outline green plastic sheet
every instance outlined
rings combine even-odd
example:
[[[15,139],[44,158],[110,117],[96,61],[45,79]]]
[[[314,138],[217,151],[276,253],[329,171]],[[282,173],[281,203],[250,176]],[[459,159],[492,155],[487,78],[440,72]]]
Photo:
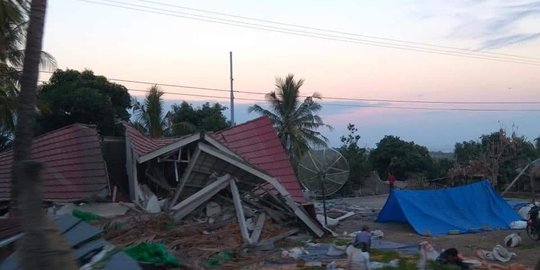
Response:
[[[75,208],[72,212],[72,215],[84,221],[91,221],[103,219],[104,218],[100,216],[90,212],[87,212],[76,209]]]
[[[125,248],[125,252],[131,257],[136,260],[140,262],[156,264],[158,265],[162,264],[171,266],[176,267],[180,267],[180,261],[169,252],[163,244],[149,243],[141,243],[136,245]]]

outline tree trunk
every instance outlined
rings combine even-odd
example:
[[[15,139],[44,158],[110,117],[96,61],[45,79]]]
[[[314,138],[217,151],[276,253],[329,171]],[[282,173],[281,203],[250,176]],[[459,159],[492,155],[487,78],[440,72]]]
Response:
[[[31,159],[31,144],[33,137],[33,129],[35,118],[35,112],[37,84],[39,73],[39,66],[41,55],[45,16],[47,0],[32,0],[29,25],[27,31],[25,53],[22,76],[20,81],[21,87],[17,109],[17,125],[15,131],[12,174],[11,205],[17,207],[17,200],[21,191],[20,187],[25,186],[24,179],[18,179],[19,174],[14,171],[17,167],[17,163]]]
[[[20,243],[20,258],[22,269],[54,269],[47,243],[45,231],[45,218],[42,206],[42,185],[40,175],[43,165],[39,162],[31,160],[31,148],[33,136],[33,127],[35,119],[35,111],[37,84],[38,77],[46,8],[46,0],[33,0],[31,5],[30,18],[27,34],[23,70],[21,81],[21,88],[17,110],[17,123],[15,134],[12,174],[12,204],[16,207],[20,205],[24,236]]]
[[[491,170],[492,180],[491,178],[492,185],[494,189],[497,189],[498,181],[499,166],[497,162],[496,162],[491,166]]]

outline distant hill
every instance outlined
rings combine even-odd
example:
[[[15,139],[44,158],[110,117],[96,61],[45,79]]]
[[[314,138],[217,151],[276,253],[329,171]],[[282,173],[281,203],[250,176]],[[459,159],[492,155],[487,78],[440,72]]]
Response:
[[[429,154],[432,158],[433,159],[437,160],[444,159],[454,160],[455,159],[454,154],[453,152],[432,151],[431,151],[430,150]]]

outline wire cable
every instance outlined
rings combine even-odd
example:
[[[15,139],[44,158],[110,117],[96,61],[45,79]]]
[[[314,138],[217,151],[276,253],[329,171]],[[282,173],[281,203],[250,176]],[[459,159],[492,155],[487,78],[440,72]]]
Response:
[[[528,104],[534,105],[535,104],[540,104],[540,101],[436,101],[414,100],[385,99],[355,98],[323,96],[324,99],[347,101],[377,102],[404,103],[433,104],[472,104],[479,105],[486,104],[494,105],[498,104],[503,105],[519,104],[523,105]],[[107,77],[108,80],[113,81],[134,83],[141,84],[154,85],[170,87],[200,90],[222,92],[230,93],[230,89],[211,88],[199,86],[193,86],[177,84],[143,81],[127,79],[109,78]],[[269,93],[267,92],[245,91],[235,90],[234,93],[258,95],[265,95]],[[39,72],[51,74],[55,72],[50,71],[41,71]],[[310,97],[309,95],[298,95],[303,98]]]
[[[200,15],[179,12],[150,7],[141,5],[129,4],[122,2],[110,0],[106,2],[101,2],[89,0],[78,0],[80,1],[95,4],[132,10],[175,17],[228,25],[253,29],[287,34],[314,38],[328,40],[338,41],[357,44],[379,47],[396,49],[420,52],[444,55],[470,58],[494,61],[529,65],[540,66],[540,62],[535,60],[517,59],[500,56],[474,55],[469,52],[444,51],[430,48],[426,48],[409,45],[397,44],[352,38],[332,35],[322,34],[305,31],[262,25]],[[136,5],[145,9],[132,7]],[[111,2],[121,4],[111,4]]]
[[[135,1],[149,3],[157,5],[193,11],[229,17],[242,19],[287,26],[319,31],[359,37],[389,41],[401,43],[411,44],[424,46],[441,48],[472,53],[485,54],[497,55],[510,57],[524,59],[540,60],[540,58],[536,57],[525,56],[493,52],[474,50],[462,48],[438,45],[434,44],[395,39],[354,33],[334,30],[307,26],[295,24],[279,22],[277,21],[261,19],[250,17],[242,16],[219,12],[176,5],[147,0],[133,0]]]
[[[419,107],[406,107],[383,105],[348,104],[332,103],[328,103],[324,101],[319,102],[326,106],[350,107],[363,108],[395,109],[412,110],[421,110],[444,111],[456,111],[479,112],[540,112],[540,109],[507,109],[487,108],[483,109],[471,108],[441,108]],[[179,96],[195,97],[212,98],[228,100],[230,97],[223,96],[203,95],[195,94],[177,93],[175,92],[161,91],[165,94]],[[235,100],[251,101],[260,102],[266,102],[265,100],[239,97],[235,97]],[[141,92],[148,93],[150,90],[134,89],[128,89],[128,91]]]

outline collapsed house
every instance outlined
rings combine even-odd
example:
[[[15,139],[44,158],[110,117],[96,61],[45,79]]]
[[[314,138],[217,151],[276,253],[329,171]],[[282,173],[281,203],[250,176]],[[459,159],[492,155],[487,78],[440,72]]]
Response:
[[[314,219],[313,206],[307,203],[289,160],[269,119],[263,117],[214,133],[200,133],[174,138],[150,138],[125,123],[125,137],[101,137],[93,126],[75,124],[35,137],[32,147],[32,157],[46,164],[42,175],[44,184],[43,195],[50,214],[67,214],[74,208],[110,217],[132,210],[137,218],[145,218],[152,213],[165,213],[177,221],[192,224],[238,224],[238,232],[244,245],[257,246],[272,234],[268,231],[283,232],[287,228],[305,229],[320,238],[325,232],[321,225]],[[12,151],[8,150],[0,154],[0,201],[6,210],[10,200]],[[3,245],[7,245],[19,238],[9,231],[17,223],[10,219],[0,219],[0,228],[6,227],[6,235],[0,235]],[[276,231],[274,227],[265,228],[266,224],[278,224],[281,229]],[[222,217],[218,220],[215,214],[222,211]]]
[[[314,234],[319,237],[325,234],[319,223],[314,221],[302,205],[305,201],[301,188],[286,154],[269,119],[263,117],[214,133],[200,133],[177,138],[148,138],[129,125],[125,125],[126,131],[125,147],[126,155],[126,172],[129,184],[129,194],[132,201],[150,212],[168,211],[177,219],[182,219],[191,214],[197,209],[202,210],[205,203],[217,199],[221,204],[228,202],[233,204],[244,242],[248,244],[256,244],[258,239],[257,232],[249,235],[246,222],[246,211],[256,215],[257,224],[264,224],[265,218],[270,218],[279,223],[301,223]]]

